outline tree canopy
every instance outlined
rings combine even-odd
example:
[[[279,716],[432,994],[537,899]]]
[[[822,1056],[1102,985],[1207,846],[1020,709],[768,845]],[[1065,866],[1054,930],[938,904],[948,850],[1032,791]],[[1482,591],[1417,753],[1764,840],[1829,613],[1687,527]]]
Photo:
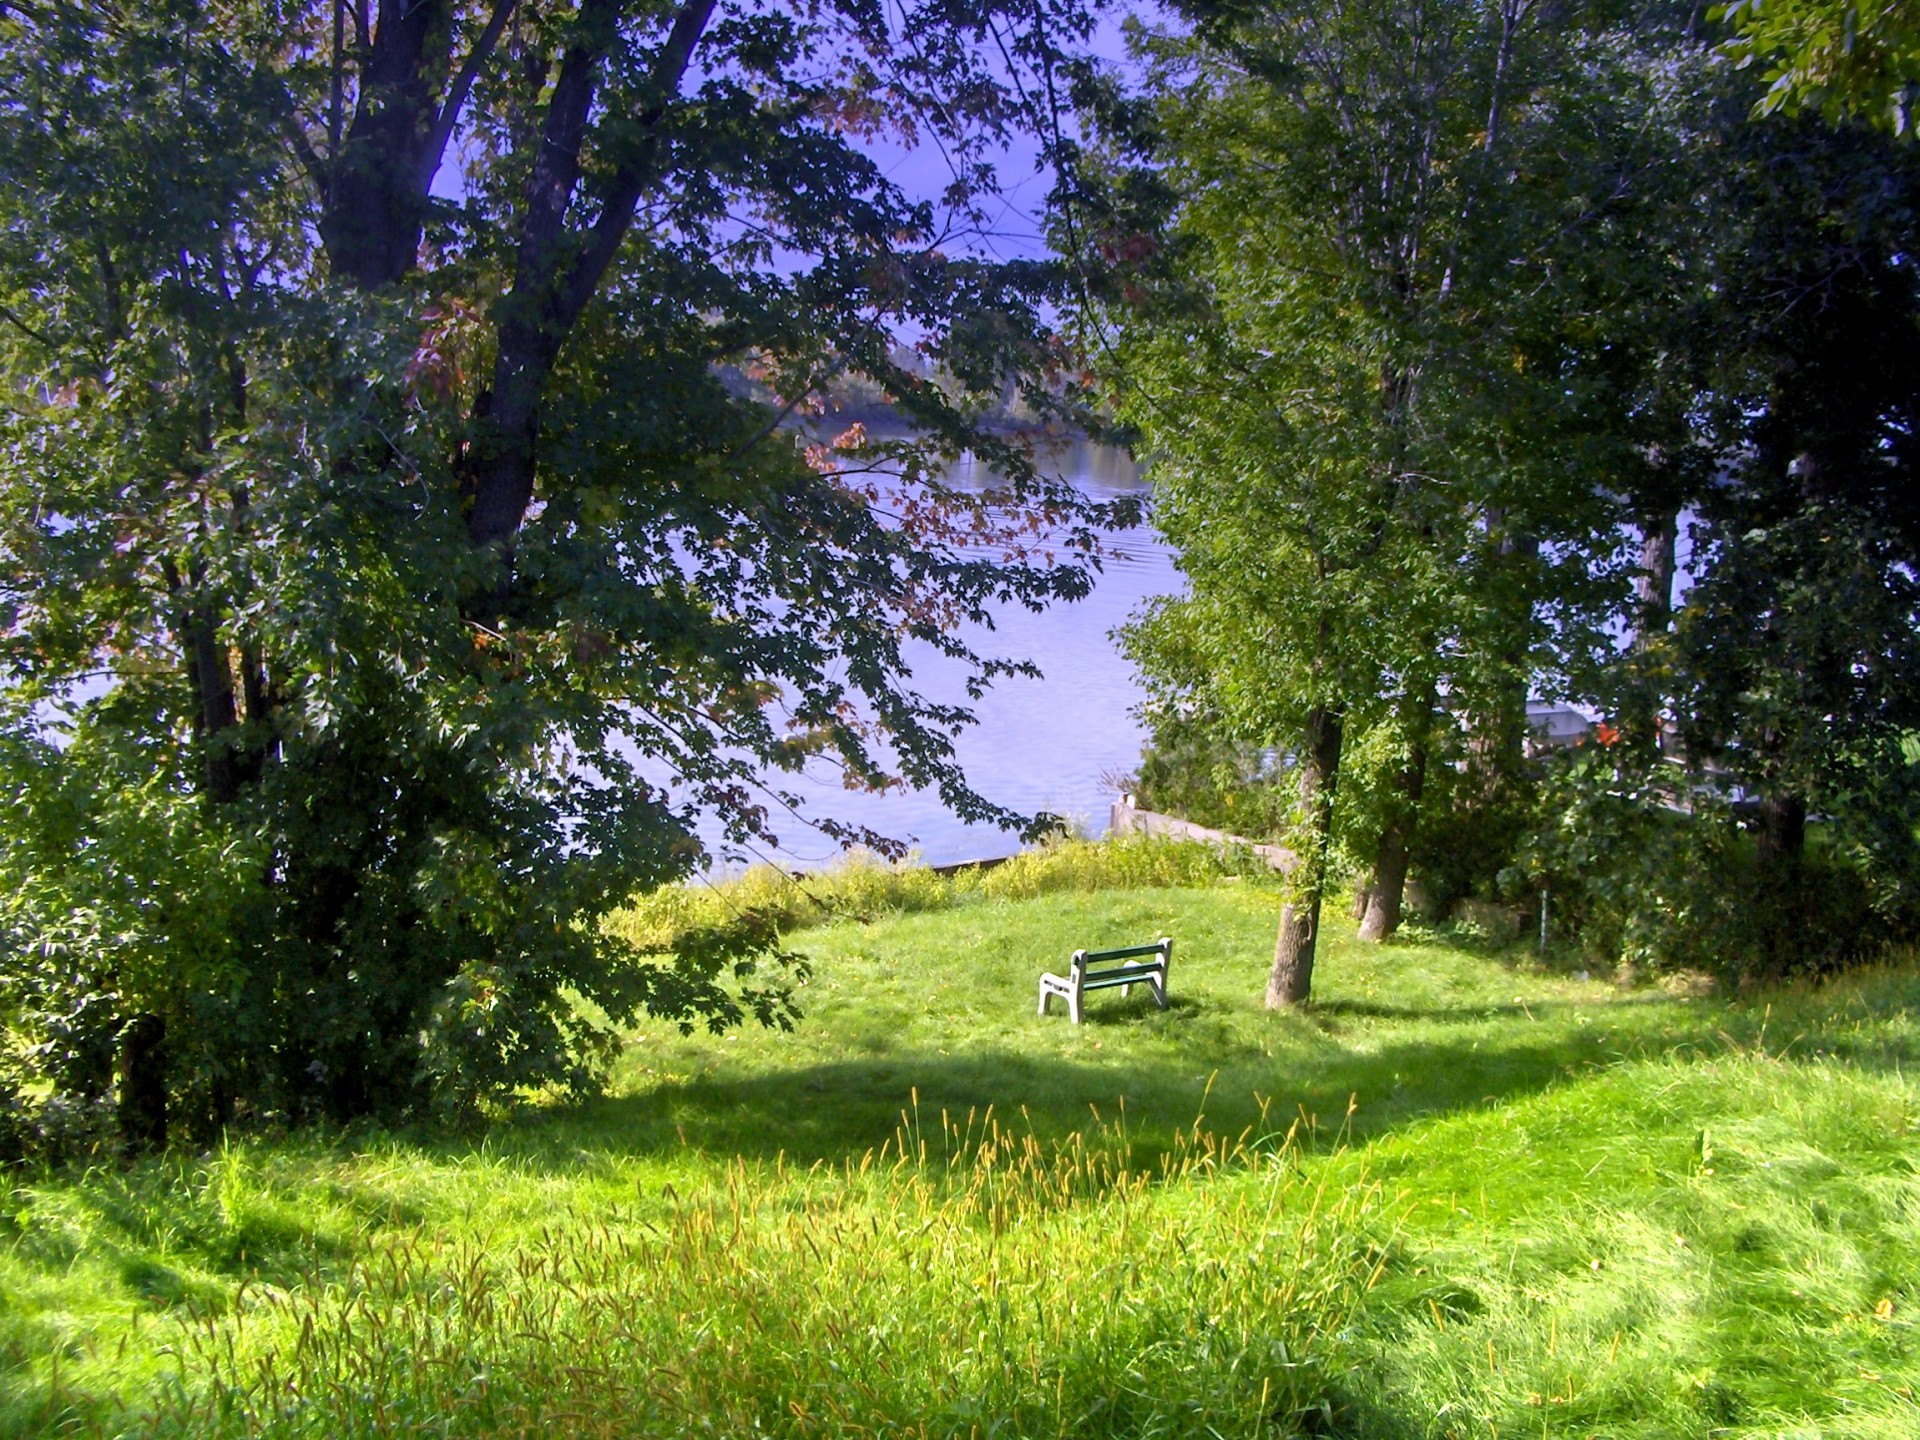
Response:
[[[1081,7],[499,0],[169,4],[16,4],[0,10],[0,644],[4,644],[5,1000],[43,1075],[83,1103],[105,1096],[117,1062],[124,1120],[157,1136],[166,1107],[204,1128],[243,1112],[344,1117],[596,1081],[619,1023],[643,1008],[692,1025],[789,1018],[793,975],[754,916],[649,960],[598,923],[639,886],[683,876],[701,860],[697,816],[717,814],[734,843],[773,838],[792,801],[768,776],[814,760],[865,786],[930,785],[968,817],[1021,821],[967,785],[950,743],[968,712],[917,690],[902,647],[918,640],[969,672],[974,694],[1019,661],[968,649],[955,622],[1085,593],[1098,511],[1040,473],[1024,445],[979,423],[1013,386],[1044,416],[1076,403],[1045,318],[1057,271],[971,249],[1012,134],[1056,135],[1045,96],[1061,53],[1088,33]],[[851,373],[883,388],[912,431],[900,441],[808,425],[822,385]],[[874,158],[878,146],[921,147],[947,164],[939,194],[908,192]],[[967,447],[1010,477],[987,498],[947,488],[936,461]]]
[[[1141,82],[1099,95],[1100,136],[1082,179],[1105,233],[1086,318],[1109,357],[1107,381],[1154,469],[1154,511],[1191,586],[1137,618],[1126,638],[1149,686],[1148,718],[1171,751],[1257,757],[1238,784],[1296,784],[1294,906],[1282,920],[1270,1004],[1306,998],[1322,893],[1341,872],[1357,881],[1363,936],[1391,934],[1411,866],[1432,896],[1512,903],[1551,889],[1588,942],[1674,956],[1744,949],[1757,970],[1817,964],[1909,912],[1915,879],[1909,647],[1917,625],[1910,516],[1915,284],[1911,147],[1859,121],[1767,112],[1761,77],[1728,56],[1725,36],[1682,7],[1375,0],[1317,6],[1183,5],[1163,30],[1138,32]],[[1554,761],[1527,732],[1528,701],[1573,703],[1601,720],[1588,753]],[[1690,586],[1675,604],[1676,552],[1685,533]],[[1820,853],[1807,852],[1808,815],[1822,819]]]
[[[1911,131],[1916,88],[1920,86],[1920,15],[1900,0],[1731,0],[1716,12],[1733,23],[1737,32],[1730,48],[1743,65],[1757,65],[1767,87],[1755,106],[1760,114],[1814,110],[1833,118],[1860,116],[1901,135]]]

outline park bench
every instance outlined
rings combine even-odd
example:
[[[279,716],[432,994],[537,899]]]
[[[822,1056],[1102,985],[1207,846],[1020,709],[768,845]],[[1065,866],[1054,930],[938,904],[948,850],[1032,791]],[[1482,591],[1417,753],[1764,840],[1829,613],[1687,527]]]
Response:
[[[1072,1024],[1083,1023],[1083,996],[1090,991],[1120,986],[1127,994],[1135,983],[1149,984],[1159,1008],[1167,1008],[1167,980],[1173,941],[1165,936],[1153,944],[1102,951],[1076,950],[1072,956],[1067,977],[1044,971],[1039,982],[1038,1014],[1048,1015],[1050,999],[1057,994],[1066,1000]]]

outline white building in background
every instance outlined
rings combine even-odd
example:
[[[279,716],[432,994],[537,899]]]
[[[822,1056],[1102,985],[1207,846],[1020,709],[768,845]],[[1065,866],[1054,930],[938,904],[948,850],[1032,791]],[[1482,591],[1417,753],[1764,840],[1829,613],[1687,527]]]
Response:
[[[1592,718],[1574,707],[1546,702],[1530,702],[1527,707],[1527,721],[1530,733],[1529,751],[1535,754],[1554,749],[1569,748],[1591,733],[1594,723]]]

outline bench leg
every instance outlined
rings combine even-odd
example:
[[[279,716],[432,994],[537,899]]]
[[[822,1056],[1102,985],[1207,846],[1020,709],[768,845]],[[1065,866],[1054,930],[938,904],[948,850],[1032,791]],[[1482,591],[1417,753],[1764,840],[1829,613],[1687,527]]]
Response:
[[[1159,1008],[1163,1010],[1168,1009],[1168,1001],[1165,982],[1163,978],[1156,978],[1151,982],[1154,998]]]
[[[1077,1026],[1083,1023],[1083,998],[1081,993],[1076,989],[1068,998],[1071,1023]]]
[[[1050,1001],[1052,993],[1044,981],[1042,981],[1039,988],[1037,1014],[1043,1018],[1050,1013]]]

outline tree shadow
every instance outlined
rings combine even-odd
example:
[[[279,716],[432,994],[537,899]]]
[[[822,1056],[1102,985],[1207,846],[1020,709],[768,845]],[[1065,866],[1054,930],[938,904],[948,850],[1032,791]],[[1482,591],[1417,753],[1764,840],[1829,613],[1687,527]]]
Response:
[[[958,1033],[942,1048],[892,1046],[749,1073],[666,1079],[615,1097],[535,1112],[519,1124],[488,1131],[484,1145],[537,1168],[576,1169],[585,1157],[729,1160],[836,1168],[922,1140],[936,1158],[993,1120],[1006,1130],[1050,1144],[1106,1128],[1147,1159],[1175,1147],[1201,1119],[1213,1135],[1271,1144],[1292,1129],[1304,1143],[1365,1142],[1406,1123],[1503,1104],[1622,1063],[1677,1054],[1725,1054],[1761,1048],[1774,1057],[1839,1059],[1874,1071],[1920,1064],[1920,1026],[1866,1026],[1813,991],[1789,997],[1790,1021],[1765,996],[1678,997],[1650,991],[1590,1001],[1561,998],[1482,1004],[1398,1004],[1342,996],[1256,1026],[1204,994],[1176,994],[1163,1012],[1143,992],[1090,1005],[1073,1054],[1035,1054],[1020,1041],[967,1048]],[[446,1137],[429,1147],[456,1157],[476,1142]],[[1070,1034],[1065,1016],[1037,1023]]]
[[[1570,1000],[1536,1000],[1448,1006],[1400,1005],[1365,999],[1335,998],[1311,1003],[1300,1012],[1309,1017],[1361,1018],[1406,1021],[1470,1022],[1504,1018],[1536,1018],[1594,1010],[1592,1003]],[[1606,1010],[1621,1010],[1638,1006],[1672,1006],[1673,998],[1663,993],[1653,992],[1607,999]]]
[[[578,1169],[583,1155],[611,1158],[680,1157],[837,1168],[924,1142],[936,1161],[963,1147],[963,1137],[980,1138],[989,1123],[1049,1145],[1101,1128],[1130,1147],[1135,1165],[1153,1165],[1201,1124],[1218,1136],[1271,1145],[1293,1129],[1297,1142],[1315,1146],[1370,1139],[1410,1121],[1505,1103],[1631,1058],[1616,1034],[1600,1033],[1491,1046],[1409,1039],[1360,1052],[1327,1043],[1269,1056],[1254,1050],[1205,1058],[1178,1052],[1113,1064],[988,1049],[957,1056],[915,1051],[815,1063],[776,1074],[666,1082],[639,1092],[556,1110],[488,1139],[489,1150],[541,1168]]]

